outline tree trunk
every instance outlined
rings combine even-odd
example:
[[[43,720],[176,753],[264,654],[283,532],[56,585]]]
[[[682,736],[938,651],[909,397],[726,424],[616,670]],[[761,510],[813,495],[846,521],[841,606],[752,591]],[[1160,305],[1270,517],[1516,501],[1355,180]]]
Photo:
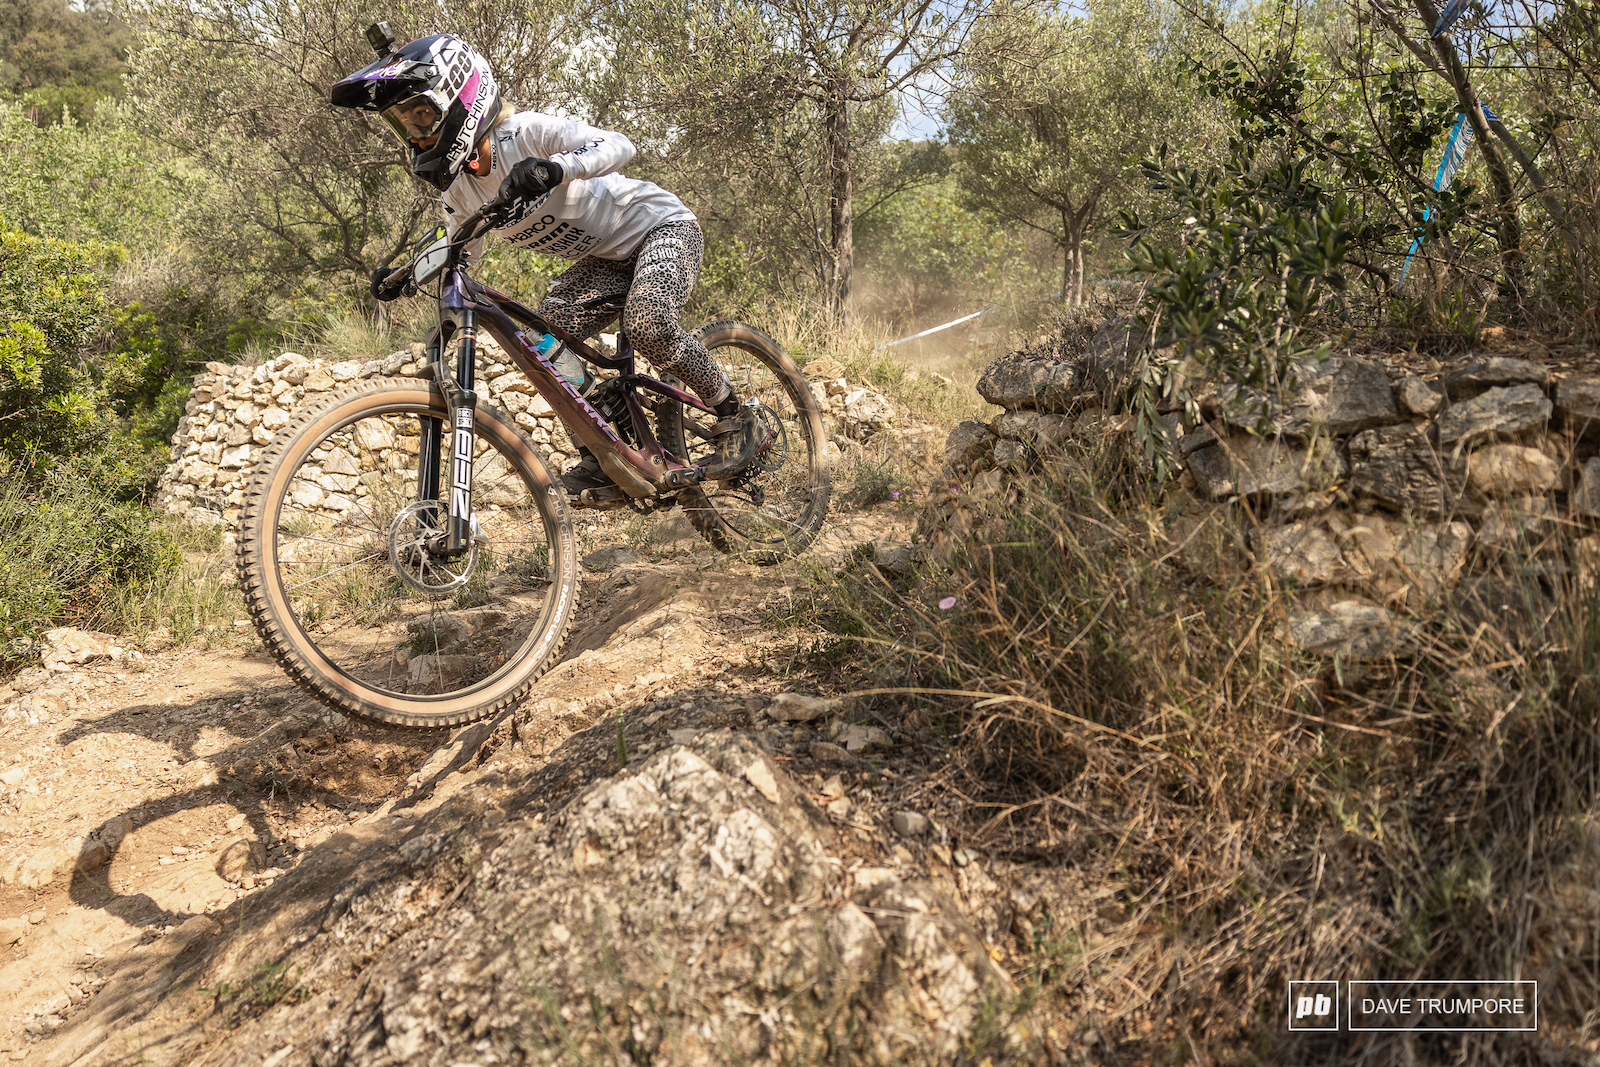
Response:
[[[1074,258],[1074,251],[1071,237],[1070,214],[1066,208],[1057,208],[1061,216],[1062,226],[1063,276],[1061,298],[1063,304],[1072,305],[1072,285]]]
[[[1489,173],[1496,201],[1498,237],[1505,285],[1514,301],[1521,304],[1523,257],[1521,248],[1522,229],[1518,215],[1519,202],[1508,166],[1498,144],[1494,141],[1480,101],[1450,38],[1446,35],[1435,41],[1435,46],[1457,96],[1459,105],[1473,131]],[[1428,30],[1437,25],[1439,14],[1432,0],[1414,0],[1415,7]]]
[[[1074,210],[1070,204],[1060,209],[1063,226],[1064,246],[1063,303],[1074,307],[1082,305],[1086,279],[1082,246],[1096,198],[1090,197]]]
[[[827,157],[830,186],[829,212],[830,220],[830,250],[832,269],[828,279],[828,306],[835,325],[841,327],[849,326],[853,263],[853,217],[852,213],[853,175],[848,112],[842,86],[836,86],[839,95],[830,104],[826,117]]]

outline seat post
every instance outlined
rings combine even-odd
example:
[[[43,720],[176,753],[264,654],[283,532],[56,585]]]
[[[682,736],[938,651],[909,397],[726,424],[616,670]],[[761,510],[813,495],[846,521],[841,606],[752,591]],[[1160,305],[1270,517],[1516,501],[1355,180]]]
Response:
[[[617,355],[626,360],[625,366],[622,373],[630,375],[636,373],[636,355],[629,339],[619,325],[617,337]]]

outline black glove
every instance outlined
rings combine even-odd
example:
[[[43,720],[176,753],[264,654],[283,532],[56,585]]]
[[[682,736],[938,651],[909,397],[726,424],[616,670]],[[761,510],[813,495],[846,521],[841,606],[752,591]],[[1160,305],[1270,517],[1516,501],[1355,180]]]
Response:
[[[507,200],[517,198],[528,200],[536,199],[562,183],[564,176],[563,168],[553,161],[536,158],[526,158],[516,163],[502,184],[499,197]]]
[[[403,295],[410,277],[409,268],[397,268],[379,267],[372,272],[370,278],[372,296],[379,301],[391,301]]]

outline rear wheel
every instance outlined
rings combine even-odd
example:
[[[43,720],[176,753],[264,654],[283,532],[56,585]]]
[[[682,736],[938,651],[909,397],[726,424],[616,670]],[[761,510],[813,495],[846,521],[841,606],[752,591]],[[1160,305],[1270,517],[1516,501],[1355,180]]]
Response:
[[[779,343],[762,331],[744,323],[721,321],[703,325],[693,336],[712,352],[727,372],[741,402],[758,401],[760,417],[772,433],[772,441],[742,475],[680,491],[678,499],[694,528],[718,549],[762,563],[772,563],[806,549],[816,537],[824,521],[831,492],[832,470],[823,457],[824,434],[821,410],[805,378]],[[712,453],[710,428],[716,417],[673,401],[664,401],[657,407],[657,426],[663,446],[692,465]]]
[[[249,610],[263,641],[290,675],[325,703],[355,715],[401,725],[442,726],[471,721],[509,706],[557,659],[576,603],[576,546],[563,492],[553,484],[543,459],[517,430],[509,415],[487,405],[478,405],[472,488],[477,535],[466,551],[447,557],[437,536],[444,510],[438,502],[417,503],[423,419],[444,420],[440,470],[452,470],[450,418],[441,396],[425,382],[353,385],[298,415],[261,455],[245,500],[238,541],[238,564]]]

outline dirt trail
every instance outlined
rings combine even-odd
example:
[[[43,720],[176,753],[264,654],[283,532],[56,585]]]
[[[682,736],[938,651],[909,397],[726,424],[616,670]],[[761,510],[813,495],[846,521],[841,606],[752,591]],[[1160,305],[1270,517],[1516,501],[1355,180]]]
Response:
[[[663,525],[654,550],[625,547],[620,523],[588,525],[581,607],[563,662],[544,677],[516,715],[451,731],[390,728],[335,714],[301,694],[243,628],[232,647],[172,650],[62,670],[30,669],[0,692],[0,1055],[49,1063],[116,1062],[99,1027],[74,1026],[80,1016],[136,1017],[169,991],[163,967],[197,931],[273,920],[251,904],[288,872],[434,810],[469,777],[501,761],[533,762],[535,769],[559,766],[572,735],[616,715],[633,716],[627,737],[638,755],[670,742],[685,729],[750,728],[773,693],[795,686],[768,668],[766,658],[793,642],[767,624],[784,614],[805,568],[835,568],[861,543],[907,540],[909,516],[882,510],[834,519],[821,542],[799,563],[765,570],[735,563]]]

